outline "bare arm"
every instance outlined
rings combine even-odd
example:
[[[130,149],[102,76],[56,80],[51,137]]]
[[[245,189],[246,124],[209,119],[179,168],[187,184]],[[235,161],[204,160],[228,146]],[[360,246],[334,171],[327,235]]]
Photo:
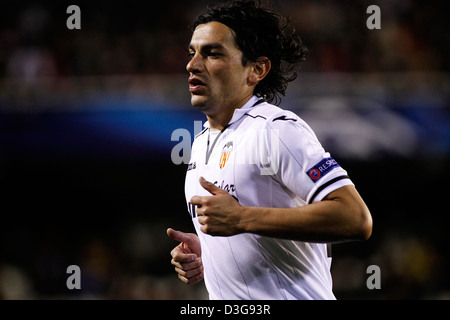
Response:
[[[370,237],[372,229],[372,220],[371,215],[363,200],[353,186],[345,186],[330,193],[320,202],[294,208],[276,208],[246,207],[242,206],[231,196],[225,191],[204,180],[200,179],[201,185],[213,195],[204,197],[195,196],[191,199],[191,203],[198,205],[199,222],[203,232],[214,235],[228,236],[241,233],[252,233],[270,237],[313,242],[337,242],[355,240],[364,240]]]
[[[372,221],[370,213],[354,186],[345,186],[332,192],[319,202],[304,206],[295,208],[269,208],[247,207],[242,207],[242,229],[246,232],[254,233],[271,237],[313,242],[335,242],[353,240],[365,240],[370,237],[372,228]]]

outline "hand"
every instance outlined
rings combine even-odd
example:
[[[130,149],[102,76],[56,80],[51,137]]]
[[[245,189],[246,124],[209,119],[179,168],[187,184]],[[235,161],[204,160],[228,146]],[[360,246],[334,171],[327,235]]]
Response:
[[[203,278],[203,267],[201,259],[201,249],[200,242],[196,234],[190,233],[186,233],[169,228],[168,227],[167,233],[170,238],[176,241],[180,241],[181,243],[173,249],[170,253],[172,257],[171,264],[175,266],[175,270],[178,274],[178,278],[186,284],[194,284],[200,282]]]
[[[218,236],[230,236],[244,232],[241,226],[243,216],[242,213],[244,207],[239,204],[228,192],[216,186],[212,183],[207,181],[201,176],[199,180],[203,188],[212,194],[212,196],[194,196],[190,199],[190,203],[197,205],[198,222],[201,224],[200,230],[207,234]]]

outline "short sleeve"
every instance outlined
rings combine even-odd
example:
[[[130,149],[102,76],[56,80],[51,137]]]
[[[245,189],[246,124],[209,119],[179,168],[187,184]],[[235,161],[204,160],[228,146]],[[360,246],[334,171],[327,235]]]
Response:
[[[345,170],[340,166],[336,160],[331,157],[330,153],[325,151],[311,128],[300,118],[292,112],[283,110],[285,111],[278,113],[267,119],[265,131],[265,138],[263,142],[265,151],[265,161],[261,161],[260,165],[263,169],[266,168],[265,174],[271,174],[282,185],[295,195],[299,197],[306,203],[311,203],[321,201],[326,195],[335,190],[346,185],[353,185]]]

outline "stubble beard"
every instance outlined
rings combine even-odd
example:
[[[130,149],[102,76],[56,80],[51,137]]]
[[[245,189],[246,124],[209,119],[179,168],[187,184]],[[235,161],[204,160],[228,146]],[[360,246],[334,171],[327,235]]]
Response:
[[[207,111],[212,109],[212,107],[211,105],[207,99],[197,99],[200,97],[196,96],[192,96],[191,99],[191,103],[194,108],[206,114],[209,112]]]

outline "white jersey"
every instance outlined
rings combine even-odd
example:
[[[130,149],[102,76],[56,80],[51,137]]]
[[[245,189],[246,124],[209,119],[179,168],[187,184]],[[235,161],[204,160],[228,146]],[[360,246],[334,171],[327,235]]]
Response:
[[[281,208],[296,207],[319,201],[329,193],[343,186],[352,184],[346,173],[322,147],[310,127],[294,113],[262,101],[254,96],[241,108],[236,110],[227,127],[221,131],[210,131],[208,122],[204,123],[205,129],[194,138],[185,184],[185,193],[189,211],[201,243],[205,283],[211,299],[247,299],[251,300],[270,299],[335,299],[332,289],[332,282],[330,270],[331,260],[327,253],[327,244],[277,239],[246,233],[228,237],[217,237],[204,234],[200,229],[195,206],[188,202],[195,195],[205,196],[211,195],[198,184],[201,176],[230,193],[244,206],[277,207]]]

